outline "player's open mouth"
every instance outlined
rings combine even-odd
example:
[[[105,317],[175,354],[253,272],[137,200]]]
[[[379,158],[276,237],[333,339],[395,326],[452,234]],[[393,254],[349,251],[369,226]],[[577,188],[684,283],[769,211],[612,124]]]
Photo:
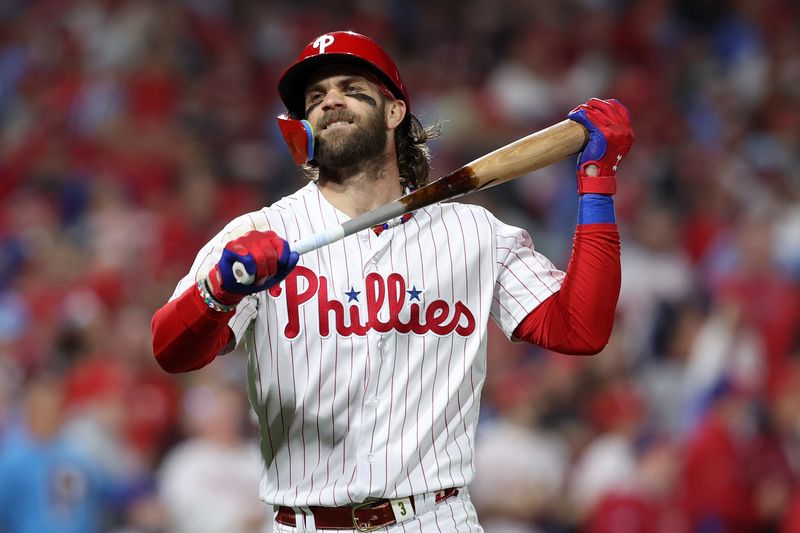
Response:
[[[324,127],[323,126],[323,130],[340,128],[348,126],[352,124],[352,122],[346,121],[337,121],[329,124]]]

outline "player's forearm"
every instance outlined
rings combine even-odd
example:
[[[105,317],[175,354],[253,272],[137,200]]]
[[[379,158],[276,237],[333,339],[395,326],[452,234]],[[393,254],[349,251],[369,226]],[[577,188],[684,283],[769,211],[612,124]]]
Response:
[[[597,353],[605,347],[611,334],[621,281],[619,232],[615,223],[578,224],[574,240],[572,253],[561,289],[541,304],[525,318],[515,330],[515,336],[519,339],[539,345],[558,352],[576,355],[589,355]]]
[[[158,363],[166,371],[172,373],[185,372],[201,368],[211,362],[226,346],[232,338],[232,333],[227,324],[234,312],[221,313],[208,307],[199,294],[196,287],[192,286],[177,298],[157,310],[152,319],[153,341],[153,352]]]

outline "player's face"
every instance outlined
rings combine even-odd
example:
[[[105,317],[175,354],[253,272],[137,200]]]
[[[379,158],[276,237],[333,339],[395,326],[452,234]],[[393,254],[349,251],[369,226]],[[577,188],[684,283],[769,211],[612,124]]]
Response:
[[[316,137],[315,159],[321,167],[336,168],[344,168],[353,166],[378,157],[385,152],[387,139],[387,125],[385,115],[385,98],[375,85],[355,71],[345,71],[341,73],[320,73],[311,80],[305,93],[306,118],[313,125]]]

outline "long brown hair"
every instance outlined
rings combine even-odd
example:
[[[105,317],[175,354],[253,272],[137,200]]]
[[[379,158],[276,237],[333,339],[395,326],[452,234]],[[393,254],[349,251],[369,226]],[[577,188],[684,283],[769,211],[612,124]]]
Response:
[[[428,183],[430,167],[430,152],[427,142],[438,137],[441,131],[441,126],[437,124],[424,127],[415,115],[408,113],[395,132],[395,143],[401,184],[413,190],[421,187]]]

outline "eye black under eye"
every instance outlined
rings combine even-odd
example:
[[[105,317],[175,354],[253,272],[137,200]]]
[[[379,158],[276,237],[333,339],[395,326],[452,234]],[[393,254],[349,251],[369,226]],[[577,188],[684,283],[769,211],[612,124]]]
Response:
[[[355,92],[347,95],[349,96],[347,97],[366,103],[372,107],[377,107],[377,103],[375,99],[367,94],[363,92]]]

